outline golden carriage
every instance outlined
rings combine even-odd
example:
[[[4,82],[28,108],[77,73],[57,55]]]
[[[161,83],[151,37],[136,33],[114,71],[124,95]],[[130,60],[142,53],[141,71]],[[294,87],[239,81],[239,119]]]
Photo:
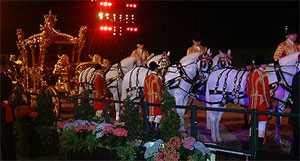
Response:
[[[78,89],[80,85],[78,81],[78,76],[81,71],[98,63],[105,67],[109,67],[110,63],[109,61],[105,59],[101,60],[101,56],[96,54],[90,57],[92,60],[88,62],[82,62],[80,60],[86,40],[87,28],[86,26],[82,26],[79,31],[78,37],[74,37],[68,34],[62,33],[58,30],[54,29],[57,20],[55,15],[50,12],[44,16],[44,25],[40,25],[40,33],[34,35],[24,40],[24,33],[21,29],[17,29],[16,33],[18,39],[16,43],[20,52],[18,59],[14,56],[11,56],[9,68],[8,68],[7,72],[15,84],[20,84],[26,92],[38,93],[45,88],[47,92],[56,95],[60,95],[73,96],[78,94]],[[73,101],[69,99],[61,99],[57,97],[53,97],[54,111],[57,117],[59,117],[60,112],[66,107],[74,108]]]

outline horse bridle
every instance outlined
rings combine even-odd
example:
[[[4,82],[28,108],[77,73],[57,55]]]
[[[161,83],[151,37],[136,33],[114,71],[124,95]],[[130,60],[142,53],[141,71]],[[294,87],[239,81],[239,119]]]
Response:
[[[197,83],[196,79],[199,77],[199,73],[209,73],[209,69],[210,69],[209,64],[208,65],[207,69],[208,71],[202,70],[203,66],[202,65],[202,61],[208,61],[212,59],[207,59],[205,58],[200,60],[201,57],[200,57],[197,59],[198,60],[191,63],[184,65],[182,65],[179,61],[176,65],[177,70],[173,72],[176,73],[178,70],[180,74],[181,75],[169,80],[166,84],[166,85],[169,89],[173,89],[177,88],[181,90],[187,94],[183,97],[186,98],[191,92],[192,94],[193,88],[194,86],[198,86],[195,84]],[[193,79],[189,77],[184,69],[185,67],[195,64],[196,66],[196,73]],[[188,90],[184,89],[181,86],[180,88],[181,80],[183,80],[190,84],[191,86]],[[176,82],[176,80],[180,82],[175,86],[171,86]],[[200,63],[200,65],[197,64]],[[203,83],[203,81],[200,82]]]

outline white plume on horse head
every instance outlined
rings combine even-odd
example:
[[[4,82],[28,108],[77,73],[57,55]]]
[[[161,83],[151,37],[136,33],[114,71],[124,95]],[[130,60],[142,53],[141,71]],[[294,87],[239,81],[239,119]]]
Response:
[[[168,51],[167,54],[168,58],[170,55],[170,51]]]
[[[227,54],[229,56],[231,56],[231,51],[232,50],[228,49]]]

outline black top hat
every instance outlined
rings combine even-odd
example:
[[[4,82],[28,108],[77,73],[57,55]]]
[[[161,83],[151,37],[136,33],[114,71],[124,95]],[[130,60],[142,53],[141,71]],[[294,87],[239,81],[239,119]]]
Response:
[[[196,34],[193,39],[195,41],[201,41],[201,38],[199,34]]]
[[[153,71],[160,66],[158,65],[157,64],[157,63],[153,61],[149,64],[149,68],[152,72]]]
[[[297,33],[297,30],[295,28],[291,27],[290,26],[286,32],[286,35],[293,34]]]
[[[144,45],[144,41],[140,40],[137,42],[137,44]]]
[[[253,65],[253,59],[251,58],[247,58],[246,61],[246,65]]]
[[[98,64],[96,64],[94,68],[96,69],[94,70],[101,70],[102,69],[102,65]]]
[[[258,65],[267,64],[270,62],[262,55],[257,55],[254,59],[255,65]]]

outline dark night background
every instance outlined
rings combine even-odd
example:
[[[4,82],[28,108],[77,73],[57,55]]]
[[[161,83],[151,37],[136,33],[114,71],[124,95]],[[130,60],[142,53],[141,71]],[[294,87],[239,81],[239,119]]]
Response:
[[[217,54],[219,49],[226,51],[230,47],[236,65],[240,66],[247,57],[256,54],[264,54],[271,59],[278,43],[284,40],[284,26],[292,26],[299,31],[299,1],[293,1],[288,2],[280,1],[266,1],[262,2],[256,1],[249,2],[237,1],[190,1],[186,2],[180,1],[138,1],[138,7],[136,15],[136,23],[139,28],[139,32],[131,35],[114,38],[110,38],[102,34],[97,27],[99,23],[98,16],[98,5],[89,1],[1,1],[1,54],[18,54],[16,43],[16,28],[22,28],[26,38],[34,34],[39,33],[39,24],[43,24],[44,20],[43,15],[47,14],[50,9],[56,15],[58,20],[55,28],[64,33],[70,34],[77,37],[80,26],[86,25],[88,28],[87,40],[82,59],[84,61],[88,60],[87,54],[100,53],[101,56],[115,63],[130,55],[132,50],[136,49],[136,41],[142,39],[145,43],[145,47],[149,52],[159,54],[166,50],[171,50],[171,60],[176,61],[186,55],[186,49],[192,45],[192,39],[195,33],[199,33],[203,40],[203,44],[212,49],[213,54]]]

